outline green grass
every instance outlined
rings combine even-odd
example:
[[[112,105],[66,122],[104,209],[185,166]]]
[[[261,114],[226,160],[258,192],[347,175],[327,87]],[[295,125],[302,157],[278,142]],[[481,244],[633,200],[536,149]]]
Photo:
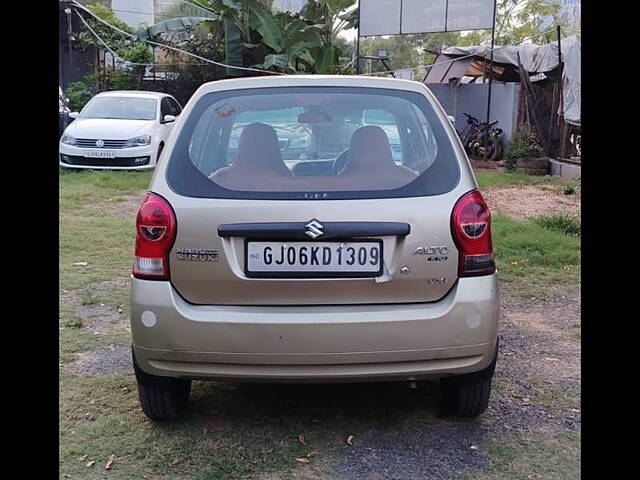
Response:
[[[71,316],[73,317],[68,317],[64,318],[63,323],[64,327],[67,328],[73,328],[78,329],[83,327],[83,322],[82,318],[75,316]]]
[[[139,410],[134,376],[130,373],[86,378],[66,372],[65,365],[77,359],[79,353],[111,345],[130,345],[128,333],[118,328],[97,334],[85,328],[92,320],[90,313],[110,309],[117,327],[127,322],[128,286],[134,242],[134,218],[115,214],[111,206],[126,196],[139,193],[147,187],[151,173],[72,171],[60,172],[60,288],[66,290],[60,308],[60,361],[63,365],[60,377],[60,473],[77,478],[92,479],[105,478],[104,464],[112,453],[116,462],[106,476],[113,479],[150,478],[157,480],[206,480],[253,477],[260,472],[277,472],[284,478],[295,478],[298,472],[311,472],[321,479],[337,448],[344,448],[346,436],[355,434],[355,441],[372,430],[386,434],[413,428],[436,410],[433,386],[416,393],[384,385],[360,386],[257,386],[194,382],[190,411],[182,421],[153,424]],[[494,243],[500,278],[523,296],[544,296],[552,285],[576,285],[579,278],[580,240],[531,222],[520,222],[497,214],[494,219]],[[573,439],[539,437],[525,448],[509,437],[486,444],[496,475],[482,478],[524,478],[516,468],[535,473],[538,444],[552,458],[551,467],[561,470],[562,448],[573,448]],[[483,182],[519,184],[512,174],[482,173]],[[309,465],[296,463],[293,458],[312,454]],[[308,447],[297,442],[298,434],[305,433]],[[90,460],[97,461],[91,468],[84,465]],[[174,459],[181,459],[177,465],[169,465]],[[535,176],[523,180],[542,181]]]
[[[561,289],[571,294],[579,288],[580,268],[580,239],[541,227],[533,221],[517,221],[502,215],[494,215],[492,224],[495,256],[500,280],[511,286],[512,290],[527,298],[545,298],[558,294]]]
[[[134,377],[123,374],[92,378],[83,378],[67,374],[62,379],[66,387],[61,394],[61,439],[60,444],[61,472],[74,476],[92,474],[99,476],[110,454],[116,455],[116,462],[108,477],[119,479],[140,478],[153,472],[154,478],[192,478],[199,473],[208,474],[207,478],[228,478],[233,474],[255,471],[254,461],[266,455],[271,457],[264,469],[280,467],[280,456],[266,451],[263,441],[256,442],[255,435],[249,431],[204,433],[205,423],[200,420],[177,422],[167,422],[156,425],[146,419],[139,410]],[[85,461],[97,461],[92,470],[85,467]],[[174,459],[181,459],[176,468],[170,465]],[[198,395],[195,391],[194,402],[198,402]],[[84,461],[79,461],[84,455],[88,455]]]
[[[541,431],[525,432],[519,435],[506,435],[498,439],[492,439],[481,445],[479,450],[488,454],[491,464],[489,472],[477,473],[468,473],[462,476],[460,480],[577,480],[581,478],[580,459],[580,432],[570,431],[565,430],[555,433],[549,433]]]
[[[474,173],[480,189],[491,187],[502,187],[516,185],[561,185],[566,182],[559,177],[549,176],[535,176],[520,173],[477,169]]]
[[[559,232],[573,237],[580,238],[581,236],[581,222],[579,217],[575,215],[568,215],[547,215],[539,217],[534,220],[534,223],[548,230]]]
[[[104,202],[114,197],[133,193],[147,188],[150,182],[152,171],[105,171],[77,170],[60,168],[60,213],[72,212],[88,204]]]
[[[128,279],[130,271],[135,238],[134,218],[126,219],[106,215],[96,216],[86,216],[62,214],[60,221],[60,254],[59,258],[60,272],[60,287],[64,289],[87,289],[99,282]],[[76,265],[86,261],[87,265]]]

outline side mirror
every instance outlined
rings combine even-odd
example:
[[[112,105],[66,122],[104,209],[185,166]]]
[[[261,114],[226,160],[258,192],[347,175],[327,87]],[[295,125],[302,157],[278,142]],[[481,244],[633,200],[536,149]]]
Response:
[[[451,115],[447,115],[447,116],[449,120],[452,124],[455,124],[455,117]]]
[[[163,120],[162,119],[161,123],[170,123],[175,121],[176,119],[176,117],[172,115],[164,115]]]
[[[71,112],[70,114],[69,112],[69,117],[74,119],[78,117],[79,115],[79,113],[77,112]]]

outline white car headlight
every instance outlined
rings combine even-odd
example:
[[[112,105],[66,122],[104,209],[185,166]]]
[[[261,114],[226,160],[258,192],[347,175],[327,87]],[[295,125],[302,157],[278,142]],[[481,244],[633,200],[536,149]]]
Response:
[[[68,134],[64,134],[61,139],[61,142],[70,145],[76,145],[77,141],[76,138]]]
[[[151,136],[149,135],[143,135],[128,140],[125,145],[126,147],[130,147],[143,146],[150,145],[151,141]]]

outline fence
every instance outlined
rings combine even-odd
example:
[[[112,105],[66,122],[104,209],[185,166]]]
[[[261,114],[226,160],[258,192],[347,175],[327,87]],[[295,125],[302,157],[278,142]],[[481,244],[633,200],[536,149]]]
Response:
[[[562,115],[562,93],[561,67],[545,74],[547,78],[534,82],[530,78],[529,73],[519,64],[521,91],[517,125],[526,124],[535,130],[537,138],[547,157],[556,159],[561,158],[579,158],[581,154],[580,147],[580,127],[566,123]]]

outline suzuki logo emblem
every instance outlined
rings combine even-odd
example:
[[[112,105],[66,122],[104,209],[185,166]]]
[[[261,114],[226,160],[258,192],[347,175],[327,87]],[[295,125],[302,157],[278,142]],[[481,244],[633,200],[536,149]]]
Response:
[[[322,230],[324,227],[320,222],[314,219],[304,226],[308,229],[304,233],[313,239],[319,238],[318,237],[323,234]]]

